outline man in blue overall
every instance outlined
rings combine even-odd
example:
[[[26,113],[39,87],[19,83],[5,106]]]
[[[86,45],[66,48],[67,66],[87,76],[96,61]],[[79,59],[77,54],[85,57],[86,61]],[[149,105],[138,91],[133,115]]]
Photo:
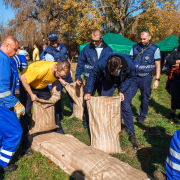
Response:
[[[11,36],[7,36],[3,41],[0,50],[0,105],[0,120],[1,124],[0,129],[0,169],[5,172],[9,172],[14,171],[17,169],[17,165],[11,164],[9,164],[11,159],[13,156],[18,146],[21,139],[22,133],[22,129],[17,117],[18,115],[18,117],[22,114],[24,114],[25,110],[24,106],[16,99],[14,92],[16,84],[16,77],[15,73],[11,67],[10,62],[10,58],[14,58],[13,57],[18,49],[18,44],[17,40],[13,37]],[[16,113],[15,115],[14,111],[15,109]]]
[[[84,78],[87,82],[88,81],[89,75],[93,68],[95,64],[96,64],[100,57],[102,57],[105,53],[109,52],[113,52],[110,46],[107,45],[102,39],[102,34],[100,30],[94,30],[91,35],[91,43],[85,46],[81,52],[78,58],[78,62],[77,65],[75,79],[76,77],[76,82],[79,86],[81,83],[81,75],[83,71],[84,73]],[[96,89],[99,96],[101,95],[102,87],[102,79],[98,78],[97,77],[95,84],[94,83],[94,88],[92,92],[93,97],[94,96]],[[88,128],[89,121],[86,103],[84,105],[84,116],[83,125],[85,129]],[[84,93],[86,93],[86,85],[85,83]]]
[[[165,166],[166,178],[168,180],[179,180],[180,178],[180,129],[176,131],[173,136],[171,140],[170,147],[167,159],[166,160]]]
[[[142,29],[141,32],[141,42],[137,44],[134,45],[130,52],[130,56],[134,59],[136,72],[136,77],[132,84],[132,96],[134,97],[136,94],[139,88],[141,92],[141,99],[140,114],[137,118],[138,122],[142,124],[144,124],[144,122],[148,113],[149,97],[150,99],[151,91],[152,76],[152,72],[156,67],[156,79],[154,83],[153,84],[153,89],[157,89],[160,79],[160,73],[161,67],[160,69],[161,57],[159,48],[155,45],[152,44],[150,40],[151,40],[150,32],[146,29]]]
[[[45,57],[45,60],[48,61],[58,62],[61,60],[67,60],[68,62],[68,52],[66,48],[65,44],[61,43],[58,43],[58,39],[57,34],[53,33],[50,33],[48,36],[49,42],[50,40],[50,44],[47,48],[44,53]],[[58,124],[60,128],[57,130],[59,134],[60,133],[64,134],[64,132],[59,121],[59,119],[62,115],[63,114],[61,104],[61,99],[55,104],[56,118],[56,124]],[[71,83],[73,82],[71,75],[69,72],[67,76],[60,79],[57,83],[57,90],[61,92],[60,94],[62,97],[62,90],[63,88],[66,84],[66,82]],[[69,94],[67,93],[69,100],[71,108],[71,111],[73,108],[73,101]]]
[[[120,98],[121,97],[122,102],[121,107],[121,117],[123,118],[126,129],[129,135],[129,138],[132,144],[134,149],[137,150],[138,146],[136,142],[136,139],[134,131],[134,127],[133,116],[131,108],[132,95],[131,94],[131,85],[134,80],[135,76],[135,68],[133,59],[127,55],[119,53],[105,53],[98,61],[95,65],[90,74],[89,78],[87,82],[87,89],[86,93],[84,97],[85,100],[89,100],[89,98],[91,95],[93,91],[94,85],[98,76],[103,78],[101,96],[112,96],[115,90],[115,88],[118,88]]]

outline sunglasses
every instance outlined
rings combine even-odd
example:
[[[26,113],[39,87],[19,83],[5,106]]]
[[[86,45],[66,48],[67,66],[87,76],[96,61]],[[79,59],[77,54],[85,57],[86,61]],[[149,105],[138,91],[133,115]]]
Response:
[[[141,32],[149,32],[149,30],[147,29],[141,29]]]
[[[96,42],[97,43],[101,41],[101,39],[99,40],[95,40],[91,39],[91,42]]]

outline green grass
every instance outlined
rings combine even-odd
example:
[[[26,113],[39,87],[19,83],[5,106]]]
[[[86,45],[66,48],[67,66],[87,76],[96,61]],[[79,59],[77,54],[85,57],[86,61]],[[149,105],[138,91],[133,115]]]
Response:
[[[125,129],[124,123],[122,121],[122,130],[120,133],[120,140],[122,149],[125,153],[112,155],[120,160],[128,163],[132,166],[136,168],[144,171],[152,176],[154,170],[159,169],[164,173],[165,162],[169,148],[171,138],[173,134],[176,130],[180,128],[180,123],[175,120],[172,124],[168,117],[171,111],[170,107],[171,105],[170,100],[171,100],[170,96],[165,89],[167,77],[166,75],[161,75],[161,80],[159,86],[157,90],[152,90],[149,107],[149,111],[145,125],[139,125],[136,120],[137,115],[139,114],[140,98],[140,92],[137,93],[132,102],[133,116],[134,120],[134,124],[137,140],[139,147],[137,151],[133,150],[130,142],[129,142],[127,133]],[[0,179],[11,180],[18,179],[32,179],[30,180],[39,179],[43,180],[46,179],[59,179],[63,180],[74,179],[65,173],[58,167],[52,162],[49,163],[48,158],[44,157],[39,153],[35,152],[30,156],[20,156],[20,150],[18,149],[13,159],[14,162],[19,166],[17,170],[12,173],[8,173],[4,174],[0,173]],[[62,99],[64,110],[63,114],[62,125],[65,132],[71,134],[86,144],[90,146],[90,138],[88,132],[88,130],[84,130],[81,121],[75,118],[68,118],[71,114],[70,107],[65,90],[62,95]],[[114,95],[118,94],[116,89]],[[179,109],[176,113],[180,113]]]

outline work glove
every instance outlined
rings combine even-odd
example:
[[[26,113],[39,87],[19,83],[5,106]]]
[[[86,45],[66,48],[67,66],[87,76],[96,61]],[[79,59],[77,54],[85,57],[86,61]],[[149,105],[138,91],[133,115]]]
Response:
[[[17,117],[18,117],[19,119],[20,115],[24,115],[25,114],[25,110],[24,106],[19,102],[21,101],[19,101],[15,104],[14,109],[16,112]]]

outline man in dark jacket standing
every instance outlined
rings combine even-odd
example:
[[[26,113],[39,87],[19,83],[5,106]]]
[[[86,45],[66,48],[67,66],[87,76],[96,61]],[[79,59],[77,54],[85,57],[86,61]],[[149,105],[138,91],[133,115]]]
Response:
[[[68,61],[68,52],[66,47],[65,44],[61,43],[58,43],[58,39],[57,34],[53,33],[50,33],[48,36],[49,42],[50,40],[50,44],[47,48],[44,53],[45,57],[45,60],[48,61],[58,62],[62,60],[64,60]],[[59,125],[60,128],[56,131],[59,133],[65,134],[64,133],[64,132],[59,121],[59,119],[62,115],[61,99],[55,104],[56,118],[56,124]],[[71,72],[70,74],[69,72],[67,76],[60,79],[57,83],[57,90],[61,92],[60,94],[62,95],[62,90],[64,86],[65,86],[67,82],[70,83],[74,82],[73,81],[71,76]],[[67,92],[67,96],[68,95],[71,108],[72,110],[73,108],[73,101],[69,94]]]
[[[81,83],[81,75],[83,71],[84,73],[84,78],[87,82],[88,81],[90,72],[91,72],[94,66],[98,61],[100,57],[102,57],[105,53],[109,52],[113,52],[110,46],[107,45],[102,39],[102,35],[101,31],[97,29],[98,30],[94,30],[91,35],[91,43],[85,46],[79,56],[77,65],[75,79],[76,77],[76,82],[79,86]],[[99,96],[101,95],[102,87],[102,79],[98,78],[97,78],[93,88],[92,95],[94,95],[96,90],[97,90]],[[84,111],[84,118],[83,125],[85,129],[88,127],[89,118],[88,117],[87,108],[85,104]],[[85,85],[84,91],[86,94],[86,83]]]
[[[135,77],[135,70],[134,61],[127,55],[119,53],[105,53],[99,60],[94,67],[87,82],[87,89],[86,93],[84,97],[85,100],[88,100],[92,93],[96,79],[96,77],[103,77],[102,90],[101,96],[112,96],[117,86],[119,92],[119,96],[121,97],[122,104],[121,107],[122,113],[121,115],[124,121],[125,126],[127,131],[130,136],[129,137],[134,149],[137,150],[138,146],[137,145],[134,131],[134,127],[132,110],[130,105],[132,100],[131,89],[131,85]]]

